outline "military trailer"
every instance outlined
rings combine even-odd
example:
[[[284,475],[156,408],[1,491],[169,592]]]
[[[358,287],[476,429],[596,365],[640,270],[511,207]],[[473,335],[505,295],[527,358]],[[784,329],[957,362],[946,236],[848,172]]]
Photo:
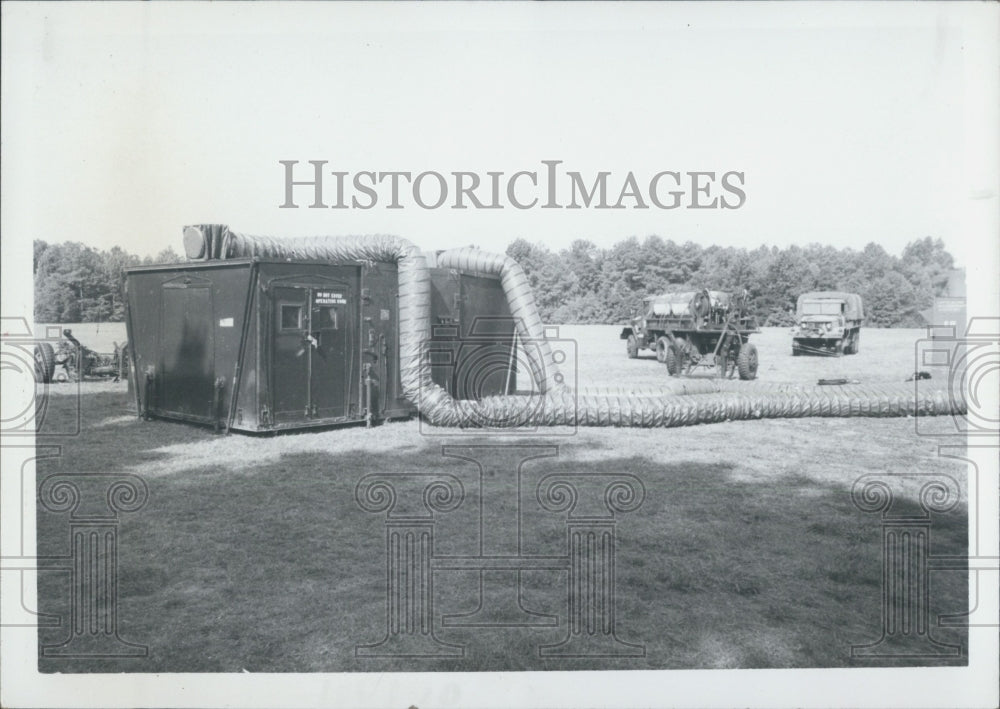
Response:
[[[829,291],[803,293],[798,297],[795,318],[795,325],[792,330],[792,356],[807,354],[834,356],[859,353],[860,329],[864,319],[863,304],[860,296],[852,293]]]
[[[195,261],[133,268],[126,270],[127,318],[135,404],[139,415],[210,425],[221,431],[269,432],[410,417],[417,409],[402,394],[399,366],[397,265],[385,262],[282,260],[252,257]],[[434,381],[457,398],[473,398],[515,391],[517,344],[514,325],[498,278],[434,267],[432,271],[432,341],[426,344]],[[492,362],[485,375],[469,376],[465,363],[485,358]]]
[[[669,375],[674,376],[689,373],[696,367],[714,368],[720,377],[730,378],[737,373],[744,380],[755,379],[758,368],[757,346],[749,342],[750,335],[760,331],[756,319],[750,312],[747,293],[735,296],[727,292],[706,290],[671,293],[644,298],[644,314],[635,316],[619,335],[625,341],[629,358],[637,358],[642,349],[653,349],[658,361],[665,364]]]

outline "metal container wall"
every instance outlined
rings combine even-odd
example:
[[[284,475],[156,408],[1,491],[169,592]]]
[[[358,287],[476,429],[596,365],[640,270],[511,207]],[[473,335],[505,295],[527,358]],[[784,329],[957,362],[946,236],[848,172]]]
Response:
[[[252,263],[233,261],[225,264],[158,266],[130,269],[126,274],[127,324],[134,377],[134,393],[140,413],[214,425],[225,417],[224,407],[232,396],[232,381],[217,386],[216,381],[231,374],[240,350],[247,313],[247,297],[252,280]]]
[[[362,376],[367,332],[362,326],[362,265],[272,262],[245,259],[129,269],[126,275],[129,332],[136,371],[135,403],[143,415],[183,420],[246,431],[264,431],[352,422],[367,419],[367,394]],[[382,329],[394,328],[391,310],[379,324]]]
[[[478,400],[486,397],[514,393],[517,385],[517,352],[516,329],[504,292],[497,278],[453,269],[431,268],[431,340],[427,349],[431,364],[432,380],[457,400]]]
[[[380,262],[331,263],[244,258],[131,268],[126,273],[127,319],[134,374],[134,398],[140,415],[212,425],[219,429],[262,432],[409,417],[416,409],[403,395],[400,377],[398,272],[396,264]],[[516,377],[514,326],[499,279],[447,269],[432,270],[434,336],[427,347],[437,382],[462,399],[514,392]]]

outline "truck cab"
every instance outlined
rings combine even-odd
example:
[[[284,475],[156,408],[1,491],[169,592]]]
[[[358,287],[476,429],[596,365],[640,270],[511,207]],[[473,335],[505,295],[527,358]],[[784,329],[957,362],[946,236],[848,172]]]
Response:
[[[829,355],[858,354],[860,341],[860,329],[864,319],[862,299],[856,294],[841,292],[811,292],[800,295],[797,301],[795,325],[792,329],[792,356],[806,354]]]

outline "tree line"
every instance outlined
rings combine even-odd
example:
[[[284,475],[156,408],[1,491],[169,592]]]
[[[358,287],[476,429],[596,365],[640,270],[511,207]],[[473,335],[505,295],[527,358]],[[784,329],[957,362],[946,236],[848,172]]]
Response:
[[[744,248],[681,244],[652,235],[642,240],[632,237],[603,249],[586,240],[575,240],[569,248],[556,251],[518,238],[505,252],[519,262],[531,283],[543,320],[553,323],[624,323],[633,308],[639,310],[643,296],[672,291],[701,289],[748,290],[761,325],[790,325],[797,295],[810,290],[842,290],[859,293],[864,300],[868,325],[880,327],[909,327],[922,325],[918,312],[931,306],[934,297],[943,293],[955,262],[940,240],[928,237],[908,243],[900,256],[890,255],[880,246],[871,242],[861,251],[822,245]],[[34,240],[34,269],[35,321],[40,322],[100,322],[124,320],[123,271],[129,266],[182,261],[170,247],[153,257],[139,258],[118,246],[103,251],[74,242],[55,244]]]
[[[141,258],[117,246],[107,250],[99,250],[74,242],[52,244],[35,239],[33,268],[34,278],[34,317],[36,322],[53,323],[94,322],[115,322],[124,320],[123,271],[132,266],[181,261],[181,257],[169,247],[153,257]]]
[[[738,291],[746,287],[760,324],[768,326],[792,325],[795,302],[800,293],[816,290],[838,290],[859,293],[864,300],[867,324],[876,327],[911,327],[923,325],[919,312],[930,307],[935,296],[943,294],[955,262],[940,239],[927,237],[909,243],[898,257],[871,242],[861,250],[820,245],[746,248],[705,246],[690,242],[680,244],[654,235],[641,240],[633,236],[603,249],[586,240],[575,240],[569,248],[554,252],[543,245],[518,239],[505,252],[521,264],[532,286],[543,321],[554,323],[623,323],[633,310],[641,310],[643,296],[668,292],[703,289]]]

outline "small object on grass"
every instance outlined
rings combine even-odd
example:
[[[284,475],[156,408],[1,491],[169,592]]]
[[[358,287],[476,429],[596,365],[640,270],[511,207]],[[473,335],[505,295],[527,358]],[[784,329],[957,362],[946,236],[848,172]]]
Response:
[[[905,381],[911,381],[928,379],[928,380],[932,378],[931,374],[927,371],[919,370],[921,371],[916,371]]]
[[[848,383],[848,379],[844,378],[835,378],[831,379],[822,379],[818,380],[818,385],[843,385]]]

